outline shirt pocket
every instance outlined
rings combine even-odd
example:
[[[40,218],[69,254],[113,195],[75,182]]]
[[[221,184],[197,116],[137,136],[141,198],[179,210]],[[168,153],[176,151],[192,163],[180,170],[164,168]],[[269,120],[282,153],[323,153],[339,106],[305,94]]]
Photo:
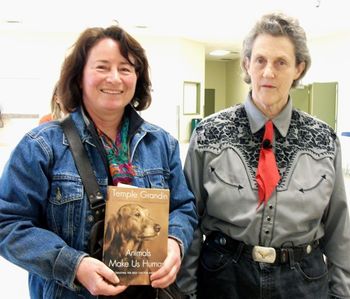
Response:
[[[243,213],[249,213],[251,209],[252,205],[256,206],[256,194],[254,192],[252,179],[247,171],[249,169],[244,161],[238,153],[232,149],[227,149],[211,159],[205,170],[204,185],[208,195],[206,204],[208,214],[214,217],[228,219],[232,219],[232,208],[238,205]],[[222,207],[228,207],[223,210]]]
[[[50,191],[48,213],[48,224],[51,230],[52,230],[63,238],[71,246],[74,239],[74,228],[81,226],[82,220],[82,212],[85,208],[83,199],[84,195],[84,189],[80,177],[72,175],[57,175],[53,177]]]
[[[290,202],[294,209],[308,212],[312,211],[311,215],[317,215],[317,218],[321,216],[329,202],[334,186],[335,170],[332,158],[328,157],[318,158],[308,154],[302,154],[296,162],[296,166],[290,176],[286,191],[290,194],[290,198],[294,198]]]
[[[169,187],[169,183],[168,183],[170,175],[169,171],[160,168],[156,168],[154,169],[150,169],[141,171],[137,171],[137,174],[134,179],[135,183],[138,187],[151,188],[168,189]]]

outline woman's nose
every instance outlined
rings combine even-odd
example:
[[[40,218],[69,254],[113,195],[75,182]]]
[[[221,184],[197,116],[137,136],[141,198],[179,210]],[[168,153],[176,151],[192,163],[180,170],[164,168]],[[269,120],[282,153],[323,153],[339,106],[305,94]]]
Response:
[[[117,69],[115,70],[111,70],[108,75],[107,80],[111,81],[111,82],[115,81],[119,81],[120,79],[120,75],[118,70]]]
[[[270,78],[275,76],[275,74],[273,66],[274,65],[268,64],[267,63],[264,69],[263,76],[266,77]]]

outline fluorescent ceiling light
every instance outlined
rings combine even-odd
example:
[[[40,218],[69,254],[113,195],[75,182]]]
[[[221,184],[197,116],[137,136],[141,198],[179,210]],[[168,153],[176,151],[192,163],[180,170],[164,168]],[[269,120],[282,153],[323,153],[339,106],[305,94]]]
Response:
[[[230,53],[230,51],[226,50],[213,50],[215,51],[211,51],[209,54],[209,55],[214,56],[224,56]]]

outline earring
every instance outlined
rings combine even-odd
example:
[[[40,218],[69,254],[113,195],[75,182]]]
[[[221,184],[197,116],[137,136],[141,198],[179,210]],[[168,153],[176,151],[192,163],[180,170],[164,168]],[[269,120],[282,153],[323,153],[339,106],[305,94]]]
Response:
[[[132,101],[132,105],[135,109],[136,108],[139,106],[139,99],[138,98],[134,98]]]

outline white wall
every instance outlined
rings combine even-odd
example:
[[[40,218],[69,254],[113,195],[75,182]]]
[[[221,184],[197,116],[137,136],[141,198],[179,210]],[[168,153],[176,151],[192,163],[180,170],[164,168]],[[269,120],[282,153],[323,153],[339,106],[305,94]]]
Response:
[[[21,33],[7,32],[1,32],[0,37],[1,50],[0,61],[0,88],[1,92],[0,105],[3,113],[31,113],[46,114],[50,109],[50,100],[53,88],[55,83],[58,78],[60,68],[66,51],[71,45],[75,36],[72,34],[55,34],[23,32]]]
[[[10,263],[4,259],[0,255],[0,278],[1,284],[0,282],[1,289],[0,294],[1,298],[12,299],[29,299],[28,282],[28,276],[27,272],[17,266]]]
[[[2,93],[0,100],[0,106],[3,113],[32,113],[42,115],[47,113],[50,109],[50,100],[53,88],[58,78],[62,62],[66,53],[76,38],[78,34],[51,33],[53,34],[41,33],[14,34],[10,32],[0,34],[0,41],[2,54],[0,58],[0,89]],[[187,129],[186,124],[179,125],[178,116],[182,117],[183,81],[190,81],[200,82],[202,88],[201,97],[202,105],[204,101],[205,52],[202,44],[183,39],[162,37],[141,36],[137,37],[145,49],[149,59],[151,70],[151,78],[153,85],[153,102],[149,109],[141,113],[146,119],[165,128],[177,138],[183,135],[185,140],[189,138],[187,132],[178,132]],[[180,116],[175,113],[179,107]]]

